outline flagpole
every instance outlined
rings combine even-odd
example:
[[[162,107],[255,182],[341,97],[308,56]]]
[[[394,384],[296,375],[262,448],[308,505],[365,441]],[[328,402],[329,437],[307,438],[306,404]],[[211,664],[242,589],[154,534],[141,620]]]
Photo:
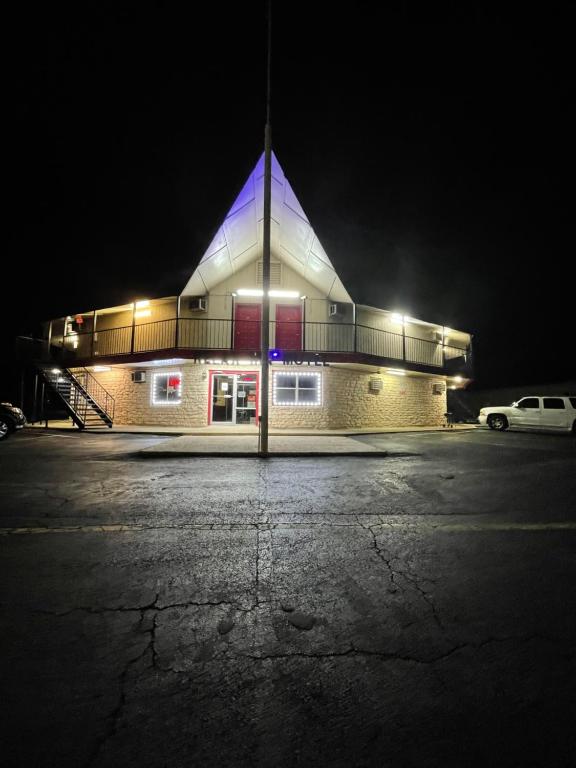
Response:
[[[266,112],[264,162],[264,194],[263,217],[263,283],[261,337],[261,413],[259,425],[259,441],[258,452],[261,457],[268,457],[269,413],[269,338],[270,303],[269,295],[270,283],[271,220],[271,160],[272,150],[270,106],[271,102],[271,0],[268,0],[267,7],[268,18],[267,33],[267,67]]]

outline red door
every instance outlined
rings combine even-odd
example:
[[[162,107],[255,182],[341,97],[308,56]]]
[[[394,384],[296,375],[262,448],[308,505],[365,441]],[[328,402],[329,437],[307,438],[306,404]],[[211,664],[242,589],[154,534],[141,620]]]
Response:
[[[244,351],[256,351],[260,349],[261,345],[261,304],[236,304],[235,309],[234,336],[234,349]]]
[[[276,324],[275,347],[280,350],[302,350],[302,305],[276,305]]]

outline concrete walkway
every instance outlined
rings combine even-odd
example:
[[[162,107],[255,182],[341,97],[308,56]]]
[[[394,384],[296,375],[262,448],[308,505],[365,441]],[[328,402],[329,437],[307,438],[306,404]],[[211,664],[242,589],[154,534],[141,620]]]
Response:
[[[173,458],[190,456],[255,457],[258,453],[258,430],[252,426],[213,426],[205,428],[193,428],[123,425],[116,425],[112,428],[90,429],[87,434],[131,434],[163,436],[169,438],[137,452],[139,456],[145,458]],[[275,457],[306,456],[389,456],[390,452],[363,442],[354,440],[354,436],[390,433],[441,432],[454,434],[458,432],[475,429],[475,425],[455,425],[451,428],[439,427],[399,427],[346,430],[270,430],[269,454]],[[77,429],[71,421],[53,421],[49,423],[49,430],[71,431]],[[27,427],[33,429],[44,429],[44,424],[38,423]]]
[[[90,429],[89,433],[145,434],[173,436],[236,436],[240,435],[257,437],[258,431],[257,427],[240,425],[199,427],[192,428],[150,425],[129,425],[115,424],[111,429],[106,427]],[[302,436],[321,437],[350,436],[368,434],[408,433],[413,432],[449,432],[475,429],[478,425],[470,424],[456,424],[449,428],[441,426],[399,426],[395,427],[322,430],[290,429],[270,429],[270,436]],[[48,428],[54,430],[78,430],[71,420],[54,420],[48,422]],[[26,428],[45,429],[45,422],[38,422],[33,424],[28,424]]]
[[[258,435],[219,435],[186,435],[163,441],[156,445],[139,451],[138,456],[149,458],[169,458],[189,456],[209,456],[254,457],[258,452]],[[269,453],[276,457],[348,455],[349,456],[388,456],[389,452],[360,442],[349,436],[335,436],[328,441],[325,436],[299,435],[271,435],[269,442]]]

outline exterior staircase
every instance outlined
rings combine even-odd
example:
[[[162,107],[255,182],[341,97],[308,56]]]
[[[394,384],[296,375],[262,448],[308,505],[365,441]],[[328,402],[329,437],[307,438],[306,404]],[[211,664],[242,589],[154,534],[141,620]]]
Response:
[[[79,429],[86,429],[106,426],[110,429],[113,425],[115,401],[111,394],[84,368],[71,371],[65,368],[58,368],[42,365],[37,367],[39,374],[49,387],[51,392],[55,394]]]

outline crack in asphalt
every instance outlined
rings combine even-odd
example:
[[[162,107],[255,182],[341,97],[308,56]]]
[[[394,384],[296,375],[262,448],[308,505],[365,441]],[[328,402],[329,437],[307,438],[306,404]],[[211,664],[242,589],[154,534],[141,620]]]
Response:
[[[442,661],[462,650],[467,649],[479,650],[492,643],[526,643],[536,640],[559,643],[567,641],[538,634],[532,634],[523,636],[489,637],[477,643],[468,642],[457,644],[444,652],[428,658],[421,656],[363,649],[351,644],[345,651],[326,652],[322,653],[312,652],[300,652],[269,654],[240,654],[240,657],[256,661],[280,660],[298,658],[321,660],[326,659],[363,656],[379,658],[385,661],[400,661],[426,665],[432,665]]]
[[[391,584],[402,590],[401,584],[397,580],[397,576],[405,580],[416,590],[430,609],[434,620],[438,627],[443,631],[444,627],[434,603],[427,592],[420,586],[416,577],[412,574],[409,575],[406,571],[392,565],[392,561],[400,559],[396,557],[387,557],[378,543],[377,535],[372,526],[365,525],[357,517],[358,525],[371,534],[373,547],[378,557],[387,567]]]
[[[65,611],[51,611],[47,609],[37,608],[28,608],[24,606],[15,606],[31,612],[60,618],[68,616],[76,612],[84,612],[95,615],[111,613],[134,613],[138,612],[142,615],[147,611],[161,612],[172,609],[192,607],[215,607],[223,605],[235,607],[238,611],[244,611],[248,610],[239,606],[237,602],[224,600],[216,601],[189,601],[178,603],[173,603],[162,605],[158,604],[159,595],[157,595],[153,602],[142,606],[123,606],[111,607],[103,606],[99,607],[83,606],[76,606]]]

